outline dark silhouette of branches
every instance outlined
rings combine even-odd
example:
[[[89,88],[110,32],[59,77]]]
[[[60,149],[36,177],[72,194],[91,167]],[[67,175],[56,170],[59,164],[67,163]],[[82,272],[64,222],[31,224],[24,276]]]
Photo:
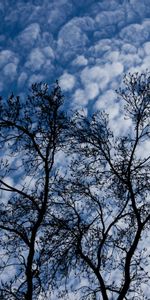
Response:
[[[86,117],[84,113],[78,112],[68,119],[62,109],[63,99],[57,82],[53,91],[49,94],[47,85],[33,85],[31,95],[22,103],[18,97],[12,96],[1,104],[0,127],[1,166],[0,188],[3,196],[0,219],[2,259],[1,270],[2,274],[1,293],[2,299],[16,300],[31,300],[38,299],[39,295],[45,299],[50,299],[47,293],[53,290],[58,290],[58,297],[62,299],[69,299],[69,291],[74,292],[74,299],[101,300],[148,299],[146,292],[149,281],[148,267],[149,261],[148,236],[150,221],[150,205],[149,200],[150,180],[149,165],[150,157],[147,150],[150,133],[150,78],[149,73],[140,74],[136,73],[125,76],[123,86],[118,92],[120,104],[125,103],[121,113],[131,121],[124,134],[116,135],[110,128],[110,117],[103,111],[97,112],[91,117]],[[4,272],[8,270],[12,270],[11,276]]]
[[[70,139],[71,143],[69,150],[72,155],[72,160],[69,173],[67,178],[63,180],[59,180],[58,187],[58,203],[56,202],[58,217],[62,224],[60,234],[66,235],[60,254],[60,259],[63,258],[64,268],[68,274],[72,269],[77,271],[79,277],[85,276],[89,280],[86,291],[84,286],[84,294],[89,295],[90,300],[93,294],[94,299],[104,299],[102,300],[115,299],[119,300],[128,299],[146,299],[144,292],[149,283],[148,266],[149,261],[148,244],[146,240],[149,228],[150,214],[149,192],[150,188],[149,164],[150,156],[144,152],[143,148],[149,140],[150,134],[149,120],[150,114],[150,79],[148,73],[142,74],[135,74],[126,76],[124,80],[124,87],[118,92],[125,103],[124,112],[126,118],[130,118],[131,124],[125,136],[115,136],[109,127],[109,118],[107,114],[103,112],[99,112],[94,114],[91,119],[81,113],[77,113],[72,120],[71,133]],[[91,292],[86,292],[91,286]]]
[[[45,233],[45,220],[47,212],[50,208],[51,204],[51,195],[55,178],[56,169],[54,165],[54,159],[59,150],[64,147],[65,141],[65,136],[64,131],[67,126],[67,119],[62,109],[63,99],[60,88],[57,81],[51,93],[49,93],[47,84],[36,84],[32,86],[32,90],[30,96],[25,100],[21,102],[20,98],[11,95],[7,101],[1,99],[0,120],[0,144],[2,152],[7,156],[1,158],[1,170],[0,188],[3,192],[3,197],[1,207],[1,218],[0,222],[1,234],[1,247],[3,250],[1,270],[2,274],[2,280],[1,295],[2,299],[36,299],[40,292],[45,290],[45,281],[48,287],[49,278],[45,271],[47,263],[42,252],[42,239]],[[6,282],[3,280],[5,269],[9,271],[11,266],[15,268],[12,272],[11,280]],[[4,196],[7,192],[7,198]]]

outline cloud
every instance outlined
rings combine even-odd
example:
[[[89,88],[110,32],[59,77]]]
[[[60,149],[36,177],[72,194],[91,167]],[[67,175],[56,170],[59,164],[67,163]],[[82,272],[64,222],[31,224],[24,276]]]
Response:
[[[95,57],[99,57],[101,60],[101,56],[106,52],[112,49],[112,47],[113,43],[112,43],[111,39],[106,38],[108,39],[103,39],[99,40],[93,45],[91,45],[89,49],[90,55],[91,56]]]
[[[130,127],[132,123],[130,119],[127,119],[127,121],[124,117],[123,110],[123,102],[118,100],[118,97],[114,90],[108,90],[102,94],[97,100],[95,104],[95,110],[108,112],[107,113],[109,114],[109,125],[111,129],[116,136],[124,135]]]
[[[2,50],[0,53],[0,65],[1,71],[0,78],[1,82],[0,89],[2,92],[6,85],[6,81],[7,79],[9,83],[14,82],[16,82],[15,81],[17,77],[17,71],[19,60],[15,53],[13,51],[9,50]]]
[[[147,43],[144,43],[143,47],[146,55],[150,56],[150,42],[145,42]]]
[[[81,54],[84,50],[89,40],[87,34],[87,32],[92,30],[93,25],[92,18],[88,18],[84,17],[86,18],[74,18],[63,26],[58,35],[58,52],[64,53],[64,58],[68,59],[67,60],[72,58],[76,53]]]
[[[74,103],[73,101],[72,106],[76,108],[77,109],[81,109],[83,107],[87,107],[89,102],[89,100],[93,100],[98,96],[99,92],[99,87],[97,83],[92,82],[87,84],[86,85],[84,89],[76,89],[76,90],[73,97]]]
[[[141,64],[143,59],[144,51],[141,49],[139,49],[139,54],[137,49],[136,52],[137,53],[132,53],[132,51],[131,51],[126,48],[127,49],[121,49],[121,51],[111,51],[107,52],[105,56],[104,57],[105,60],[111,63],[115,63],[116,61],[117,65],[120,63],[124,66],[124,69],[125,71],[130,69],[130,67],[135,65],[137,66]]]
[[[28,77],[27,73],[26,72],[22,72],[19,77],[18,80],[17,85],[18,83],[18,87],[22,87],[25,83]]]
[[[84,55],[78,55],[76,59],[72,62],[72,65],[84,66],[88,64],[88,60],[86,59]]]
[[[71,1],[54,1],[51,4],[49,0],[49,4],[47,8],[47,13],[48,11],[47,17],[47,21],[50,26],[51,30],[53,33],[58,30],[59,30],[61,26],[63,26],[66,22],[68,20],[69,16],[71,16],[73,12],[73,6],[71,2]]]
[[[20,45],[26,48],[32,47],[35,43],[39,37],[40,33],[40,25],[37,23],[33,23],[29,25],[19,34],[18,38],[17,38]]]
[[[28,61],[27,61],[25,65],[27,68],[31,68],[32,71],[40,70],[42,66],[45,62],[45,58],[42,52],[39,48],[34,48],[36,49],[33,49],[29,55]]]
[[[120,8],[120,9],[112,11],[106,11],[98,13],[95,20],[96,21],[96,25],[97,29],[106,28],[108,26],[114,27],[112,25],[116,24],[116,29],[117,31],[117,27],[122,27],[125,22],[125,10]]]
[[[5,191],[5,193],[2,189],[0,192],[1,202],[5,204],[7,204],[9,199],[10,199],[11,193],[10,191]],[[14,186],[14,182],[13,178],[9,177],[6,177],[4,181],[5,183],[11,186]]]
[[[144,17],[148,16],[150,12],[149,0],[142,0],[144,1],[136,0],[130,0],[130,5],[131,3],[132,8],[136,13],[137,14],[141,17],[143,18]]]
[[[32,74],[34,75],[31,75],[28,81],[28,85],[29,87],[34,83],[43,82],[44,80],[44,75],[36,74]]]
[[[42,49],[42,50],[45,55],[48,59],[54,59],[55,58],[55,54],[53,50],[50,46],[47,46]]]
[[[112,107],[116,101],[117,96],[115,92],[113,91],[115,90],[107,90],[104,94],[99,97],[95,104],[96,111],[97,110],[102,110],[100,109],[105,110],[109,108],[107,107]]]
[[[144,42],[148,40],[149,38],[150,32],[149,34],[150,22],[148,19],[141,24],[132,24],[122,29],[120,33],[120,38],[124,40],[126,42],[128,42],[132,44],[139,45]]]
[[[84,68],[84,69],[81,73],[81,80],[85,87],[86,87],[86,85],[92,82],[96,82],[101,90],[106,89],[107,86],[110,81],[119,75],[121,75],[123,72],[123,64],[120,62],[116,62],[118,61],[111,63],[107,63],[103,65],[100,65],[89,68],[89,67]]]
[[[72,50],[74,52],[81,52],[81,51],[87,43],[88,41],[88,39],[85,33],[83,33],[81,29],[78,27],[74,26],[70,26],[70,24],[67,24],[60,32],[58,38],[58,51],[64,50],[62,51],[64,51],[68,49],[67,53],[68,52]]]
[[[3,72],[5,76],[9,77],[10,80],[13,81],[15,76],[17,75],[17,65],[13,63],[9,63],[4,67]]]
[[[75,93],[74,94],[73,101],[72,105],[76,107],[74,108],[78,108],[81,107],[79,108],[86,106],[88,104],[88,100],[85,95],[85,91],[82,89],[76,89]]]
[[[118,76],[122,77],[122,72],[119,71],[119,75],[116,76],[114,69],[122,68],[125,72],[138,67],[140,69],[148,63],[148,50],[144,53],[143,44],[148,42],[149,20],[144,17],[148,15],[147,0],[139,1],[135,5],[135,0],[127,1],[121,1],[117,0],[109,1],[81,1],[78,3],[72,0],[49,1],[45,0],[41,1],[28,1],[27,6],[20,0],[15,3],[8,4],[2,7],[3,13],[10,27],[7,27],[4,22],[4,32],[11,35],[14,40],[4,38],[5,44],[7,40],[7,51],[11,51],[19,58],[18,75],[17,81],[21,83],[22,73],[26,73],[29,78],[37,72],[40,76],[44,76],[44,80],[47,81],[63,76],[64,68],[68,74],[72,74],[76,79],[77,89],[87,89],[85,84],[82,86],[81,74],[85,67],[89,67],[90,73],[92,68],[99,67],[103,69],[104,77],[98,84],[99,88],[109,88],[112,80],[115,87],[115,80],[110,76],[106,75],[110,69],[109,64],[111,64],[113,74],[119,84]],[[22,80],[22,84],[18,83],[18,89],[21,89],[27,84],[28,80]],[[3,62],[3,66],[9,63],[15,63],[12,61]],[[145,57],[141,54],[145,53]]]
[[[3,84],[4,83],[0,82],[0,92],[4,91],[3,90]]]
[[[88,100],[92,100],[96,98],[99,93],[99,85],[95,82],[94,82],[87,84],[85,87],[85,95],[87,99]]]
[[[125,54],[133,54],[137,53],[137,48],[133,45],[132,45],[127,42],[128,43],[124,42],[121,47],[122,52]]]
[[[6,64],[11,63],[17,64],[18,63],[18,59],[16,55],[13,51],[9,50],[5,49],[7,50],[2,50],[0,53],[0,66],[1,68],[5,66]]]
[[[59,82],[62,89],[64,91],[72,90],[75,84],[75,77],[72,75],[66,72],[64,72],[64,74],[60,77]]]
[[[35,80],[39,80],[50,81],[59,77],[63,88],[68,93],[70,92],[75,105],[88,106],[89,100],[93,107],[99,96],[108,90],[115,89],[119,86],[123,73],[134,70],[144,70],[149,64],[149,20],[144,17],[148,15],[147,0],[143,0],[142,3],[138,0],[135,6],[135,0],[127,1],[121,1],[117,0],[109,1],[89,1],[77,3],[76,1],[61,0],[57,2],[44,0],[34,2],[29,0],[26,8],[23,2],[20,0],[4,13],[11,23],[11,14],[12,8],[19,21],[18,30],[13,33],[15,37],[14,42],[8,41],[8,47],[1,53],[3,57],[0,56],[0,64],[2,64],[4,74],[7,76],[11,67],[14,80],[17,80],[17,89],[22,91],[24,87]],[[5,88],[3,82],[0,89]],[[12,64],[17,64],[17,68]],[[19,58],[18,62],[14,61]],[[23,25],[22,20],[25,21]]]
[[[53,49],[49,46],[47,46],[43,48],[36,47],[38,48],[33,48],[29,54],[29,55],[25,64],[25,67],[31,71],[33,72],[38,71],[44,70],[49,68],[49,70],[51,69],[51,65],[53,60],[54,60],[55,56]]]

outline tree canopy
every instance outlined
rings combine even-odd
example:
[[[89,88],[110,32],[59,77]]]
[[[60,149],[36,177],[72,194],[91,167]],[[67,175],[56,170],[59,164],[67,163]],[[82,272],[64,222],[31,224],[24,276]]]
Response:
[[[52,299],[52,292],[56,292],[61,299],[69,299],[70,294],[76,299],[101,300],[148,299],[147,288],[149,284],[149,276],[148,269],[150,253],[148,246],[149,237],[148,233],[150,222],[150,203],[149,199],[150,181],[149,165],[150,157],[147,150],[150,134],[150,77],[146,71],[144,74],[134,73],[125,76],[123,87],[119,89],[118,94],[119,99],[125,119],[131,121],[124,134],[116,135],[110,127],[110,116],[104,111],[95,112],[91,117],[87,116],[82,112],[75,112],[71,117],[65,110],[63,104],[63,97],[58,81],[50,93],[47,84],[34,84],[29,96],[23,100],[12,95],[6,100],[1,98],[0,121],[0,138],[1,160],[0,166],[1,214],[0,224],[1,232],[0,250],[1,254],[1,280],[0,295],[2,299],[16,300]]]

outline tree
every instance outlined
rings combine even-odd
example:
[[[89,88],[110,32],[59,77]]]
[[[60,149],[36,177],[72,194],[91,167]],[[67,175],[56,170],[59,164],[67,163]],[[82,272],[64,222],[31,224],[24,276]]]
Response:
[[[109,127],[109,116],[103,112],[96,113],[90,118],[81,113],[76,113],[72,120],[70,140],[71,144],[68,149],[69,154],[72,154],[72,159],[67,176],[59,179],[57,189],[58,197],[56,201],[55,218],[61,223],[61,227],[59,240],[61,241],[58,248],[56,265],[63,260],[62,271],[66,278],[71,273],[74,278],[74,291],[79,288],[81,292],[81,299],[123,300],[148,299],[147,289],[150,277],[148,273],[148,267],[150,255],[148,243],[148,232],[150,224],[150,204],[149,200],[150,182],[149,164],[150,158],[145,150],[150,136],[150,78],[148,73],[141,74],[136,73],[125,76],[123,88],[119,90],[119,94],[125,103],[125,118],[130,120],[131,124],[128,129],[126,135],[115,136]],[[82,279],[79,284],[78,278]],[[80,298],[78,293],[77,299]]]
[[[150,78],[148,73],[142,74],[125,75],[124,88],[119,90],[120,100],[125,102],[124,113],[131,123],[125,135],[116,136],[109,127],[109,116],[104,112],[97,112],[91,118],[78,111],[69,120],[61,108],[62,100],[61,92],[58,83],[50,95],[46,85],[33,85],[32,94],[23,106],[19,100],[12,95],[8,101],[3,103],[0,120],[1,134],[1,149],[8,155],[8,160],[1,159],[1,188],[4,196],[0,222],[1,234],[1,248],[5,256],[2,260],[2,272],[13,264],[16,274],[7,284],[3,281],[1,291],[2,299],[23,299],[27,300],[36,299],[45,292],[44,299],[50,300],[45,291],[54,288],[58,289],[59,297],[68,299],[67,290],[74,292],[75,299],[100,300],[146,299],[146,290],[149,278],[148,271],[149,255],[148,242],[148,234],[150,217],[149,208],[149,193],[150,185],[149,162],[150,158],[145,151],[150,134],[149,120],[150,112]],[[59,153],[65,160],[65,167],[61,167],[62,163],[58,157]],[[13,178],[13,184],[7,182],[9,178]]]
[[[0,224],[1,234],[0,244],[1,254],[1,282],[0,295],[1,299],[25,299],[27,300],[38,299],[38,295],[48,289],[50,278],[47,257],[51,255],[45,251],[45,245],[46,241],[45,230],[48,222],[51,234],[51,238],[56,232],[55,228],[51,231],[53,220],[47,218],[47,214],[52,209],[51,200],[56,173],[55,159],[60,149],[64,147],[65,143],[65,131],[67,127],[67,119],[62,108],[63,102],[63,97],[57,81],[51,93],[50,93],[46,84],[34,84],[30,94],[26,99],[22,100],[12,94],[8,100],[1,99],[0,114],[0,147],[1,151],[0,174],[0,186],[2,199]]]

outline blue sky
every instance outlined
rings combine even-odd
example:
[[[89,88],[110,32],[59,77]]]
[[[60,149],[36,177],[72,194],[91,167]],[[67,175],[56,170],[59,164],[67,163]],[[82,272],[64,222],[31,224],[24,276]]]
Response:
[[[120,134],[125,132],[130,125],[130,120],[124,120],[124,116],[121,113],[122,103],[118,101],[114,90],[120,86],[124,74],[129,72],[140,71],[144,71],[150,68],[150,1],[146,0],[44,0],[0,0],[0,94],[5,96],[14,91],[15,94],[22,94],[27,93],[29,88],[33,82],[43,81],[51,84],[57,79],[59,79],[67,104],[70,109],[77,109],[84,108],[85,112],[103,109],[110,113],[110,124],[113,131]],[[149,144],[145,143],[139,151],[139,156],[145,155],[149,153]]]
[[[101,1],[93,0],[25,0],[1,0],[0,5],[0,17],[1,21],[0,34],[0,95],[6,95],[13,90],[17,94],[21,94],[28,90],[32,82],[42,81],[51,83],[57,79],[59,79],[69,107],[90,109],[94,110],[108,108],[115,116],[119,113],[117,105],[114,109],[114,102],[117,100],[114,91],[120,84],[124,73],[137,70],[141,71],[150,67],[150,9],[149,0],[105,0]]]

